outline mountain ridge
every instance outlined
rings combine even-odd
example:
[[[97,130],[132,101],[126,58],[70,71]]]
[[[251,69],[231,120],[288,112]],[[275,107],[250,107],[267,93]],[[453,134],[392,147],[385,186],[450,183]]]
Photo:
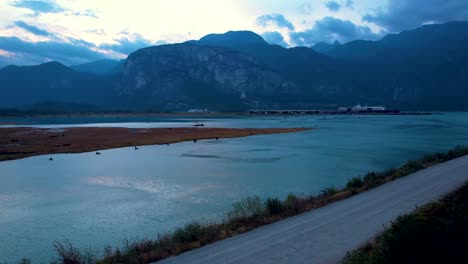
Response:
[[[149,47],[137,50],[120,63],[120,68],[105,76],[94,73],[79,72],[58,63],[51,63],[27,68],[8,66],[0,70],[0,88],[5,96],[0,101],[0,107],[39,103],[57,96],[62,101],[84,104],[97,104],[104,107],[110,106],[139,111],[182,111],[194,108],[206,108],[223,111],[239,111],[255,108],[311,108],[326,105],[331,108],[341,105],[347,105],[360,103],[379,104],[394,108],[425,110],[468,110],[468,106],[464,103],[468,98],[465,88],[468,84],[468,47],[463,43],[468,43],[468,22],[454,22],[445,24],[430,25],[396,34],[389,35],[377,41],[355,41],[340,45],[336,43],[324,54],[307,47],[286,48],[266,43],[258,34],[246,31],[230,31],[223,34],[210,34],[200,39],[183,43]]]

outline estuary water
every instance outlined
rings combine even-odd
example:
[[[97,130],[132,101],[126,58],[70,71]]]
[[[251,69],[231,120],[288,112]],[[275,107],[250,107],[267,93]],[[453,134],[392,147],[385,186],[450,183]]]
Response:
[[[102,250],[106,245],[122,246],[126,239],[154,238],[160,233],[169,231],[195,219],[219,219],[230,207],[232,203],[249,196],[258,195],[262,197],[285,197],[288,193],[303,194],[314,194],[329,186],[342,187],[349,178],[374,170],[380,170],[401,165],[407,160],[417,158],[429,153],[446,150],[457,145],[468,145],[468,113],[441,113],[428,116],[341,116],[235,117],[205,118],[123,117],[87,117],[24,119],[0,119],[4,126],[20,125],[57,128],[71,126],[161,127],[190,126],[201,120],[208,127],[308,127],[312,130],[297,133],[254,136],[243,138],[199,141],[165,145],[143,146],[136,150],[132,148],[105,150],[98,156],[92,153],[52,155],[53,161],[48,160],[51,155],[33,157],[14,161],[0,162],[0,261],[14,262],[24,257],[32,258],[33,263],[48,263],[55,258],[53,241],[68,241],[80,249]]]

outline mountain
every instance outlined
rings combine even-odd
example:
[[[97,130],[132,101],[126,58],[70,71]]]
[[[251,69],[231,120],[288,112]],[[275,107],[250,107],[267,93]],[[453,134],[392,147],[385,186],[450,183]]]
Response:
[[[76,71],[80,72],[93,73],[101,75],[107,75],[116,73],[120,71],[124,61],[121,61],[106,59],[102,60],[100,60],[88,63],[70,66],[70,68]]]
[[[92,103],[101,104],[107,100],[104,99],[112,97],[112,92],[109,85],[109,79],[93,74],[77,72],[57,62],[50,62],[35,66],[8,66],[0,69],[0,87],[2,95],[0,98],[0,106],[3,108],[24,106],[31,105],[47,101],[65,102],[74,103]]]
[[[336,94],[333,90],[322,89],[329,85],[333,86],[338,82],[329,75],[334,75],[336,71],[333,65],[333,60],[325,55],[317,53],[312,49],[303,47],[287,48],[277,45],[270,45],[258,35],[252,32],[247,31],[231,32],[224,34],[213,34],[202,38],[198,41],[192,41],[191,44],[210,47],[223,47],[237,51],[255,58],[259,65],[265,68],[271,69],[281,75],[286,79],[294,83],[299,87],[301,99],[303,101],[311,100],[315,102],[326,99],[330,92]],[[292,103],[297,104],[296,100],[291,101],[291,98],[284,98],[282,97],[275,100],[286,99],[279,103],[284,105],[286,100]],[[292,96],[296,97],[300,94],[296,92]],[[231,40],[236,37],[239,40]]]
[[[297,86],[283,77],[278,73],[261,65],[254,57],[228,48],[203,46],[190,43],[163,45],[142,49],[130,55],[125,63],[119,86],[122,95],[133,98],[137,98],[140,107],[152,107],[161,110],[184,110],[196,107],[206,107],[219,110],[241,110],[275,102],[275,97],[283,94],[290,95],[295,93]]]
[[[319,53],[326,54],[331,51],[331,50],[336,48],[340,46],[341,46],[341,44],[340,42],[336,40],[335,42],[331,44],[323,42],[320,42],[316,44],[312,47],[313,50]]]
[[[381,103],[394,105],[407,108],[434,109],[467,109],[466,100],[468,96],[466,88],[468,84],[468,35],[468,22],[452,22],[444,24],[427,25],[415,30],[405,31],[401,33],[388,35],[378,41],[356,41],[334,48],[328,52],[328,55],[341,62],[345,66],[347,78],[357,90],[361,89],[360,93]]]
[[[256,46],[258,45],[263,46],[267,46],[268,44],[262,37],[253,32],[249,31],[230,31],[223,34],[210,34],[204,37],[199,40],[194,42],[201,45],[210,46],[226,47],[231,48],[236,48],[248,46]]]
[[[55,101],[54,111],[63,107],[63,103],[76,105],[73,109],[82,109],[93,105],[100,109],[108,109],[146,111],[184,111],[194,108],[205,108],[222,111],[238,111],[256,108],[334,108],[340,105],[363,104],[379,104],[405,110],[468,110],[468,92],[468,22],[453,22],[445,24],[424,26],[417,29],[389,35],[377,41],[355,41],[342,45],[338,43],[317,45],[312,48],[303,47],[289,48],[268,44],[257,34],[247,31],[231,31],[224,34],[211,34],[200,39],[178,44],[156,46],[141,49],[131,54],[112,70],[116,62],[97,62],[70,68],[56,62],[52,62],[36,66],[22,67],[10,66],[0,69],[0,108],[30,105],[43,106]]]
[[[332,102],[330,93],[338,98],[350,96],[345,93],[338,95],[335,89],[324,89],[339,82],[330,76],[334,75],[333,60],[308,48],[293,48],[287,49],[277,45],[270,45],[257,34],[248,31],[230,32],[223,34],[210,34],[197,41],[191,41],[179,44],[157,46],[139,50],[128,57],[120,84],[120,91],[130,97],[139,97],[138,101],[143,102],[140,106],[151,105],[169,109],[188,109],[198,107],[220,110],[242,110],[254,108],[311,107],[309,103],[319,104]]]

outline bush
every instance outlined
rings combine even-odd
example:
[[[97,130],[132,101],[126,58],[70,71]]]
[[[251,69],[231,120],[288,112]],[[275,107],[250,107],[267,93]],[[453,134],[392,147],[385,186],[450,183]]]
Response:
[[[203,227],[201,223],[197,222],[193,222],[186,225],[182,228],[179,228],[175,230],[172,237],[173,237],[174,242],[179,243],[186,243],[196,241],[200,239],[202,237],[203,233]]]
[[[355,177],[351,179],[350,179],[347,184],[346,187],[349,188],[361,188],[363,186],[363,182],[361,178],[359,177]]]
[[[416,171],[424,168],[421,162],[416,161],[412,160],[409,160],[403,167],[403,169],[408,171],[407,173],[415,172]]]
[[[247,218],[261,215],[265,208],[264,207],[261,199],[258,195],[253,197],[249,197],[242,200],[233,204],[233,208],[226,214],[228,218],[228,219],[232,219]]]
[[[298,197],[295,195],[291,193],[286,197],[286,198],[284,203],[287,208],[293,208],[298,200]]]
[[[96,263],[96,259],[94,255],[90,252],[87,252],[83,254],[76,248],[75,248],[68,242],[63,244],[59,242],[55,242],[54,245],[55,250],[58,255],[58,260],[53,263],[62,264],[92,264]]]
[[[332,187],[328,187],[324,189],[321,190],[321,194],[324,196],[330,196],[335,194],[339,191],[333,186]]]
[[[276,198],[268,198],[265,203],[267,209],[270,215],[279,215],[283,213],[284,213],[284,207],[280,199]]]

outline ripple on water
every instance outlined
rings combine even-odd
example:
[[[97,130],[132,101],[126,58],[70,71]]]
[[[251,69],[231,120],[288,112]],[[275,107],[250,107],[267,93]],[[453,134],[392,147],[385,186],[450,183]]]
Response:
[[[272,163],[280,161],[286,158],[292,157],[296,155],[295,154],[285,155],[280,156],[262,157],[240,157],[226,156],[206,154],[199,154],[192,152],[188,152],[180,155],[182,157],[196,158],[209,159],[218,159],[230,161],[235,162],[259,163]],[[261,149],[261,150],[244,151],[247,152],[267,152],[272,150]]]
[[[86,183],[105,187],[129,189],[159,195],[157,196],[162,196],[166,199],[174,200],[182,198],[211,189],[216,189],[221,187],[221,186],[214,184],[187,185],[177,184],[166,184],[163,180],[155,178],[130,178],[124,177],[98,176],[100,177],[86,178]]]

